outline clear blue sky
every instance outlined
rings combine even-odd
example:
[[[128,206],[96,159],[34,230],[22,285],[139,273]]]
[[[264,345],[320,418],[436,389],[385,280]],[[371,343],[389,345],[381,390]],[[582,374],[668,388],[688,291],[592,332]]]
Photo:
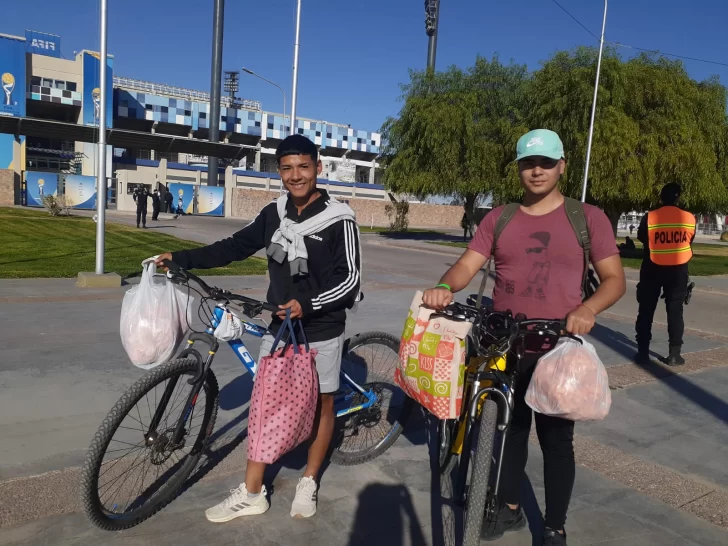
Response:
[[[422,69],[426,63],[427,38],[424,32],[423,0],[303,0],[298,113],[305,117],[350,124],[357,129],[378,130],[386,116],[399,112],[399,84],[406,81],[408,68]],[[213,0],[110,0],[109,52],[115,55],[115,74],[209,91],[212,13]],[[489,56],[497,52],[503,60],[513,59],[534,68],[555,51],[595,42],[593,38],[550,0],[442,0],[437,65],[470,65],[477,54]],[[728,63],[728,35],[724,32],[728,17],[728,0],[611,0],[606,39],[640,47]],[[295,0],[227,0],[225,17],[224,70],[247,66],[290,91],[294,28]],[[0,33],[23,35],[26,28],[62,35],[62,54],[70,59],[74,50],[98,49],[98,0],[12,0],[12,9],[3,9]],[[280,91],[248,75],[241,75],[241,96],[260,100],[266,110],[282,111]],[[558,0],[568,10],[598,36],[600,30],[603,0]],[[728,85],[728,67],[684,61],[692,77],[702,79],[716,73]]]

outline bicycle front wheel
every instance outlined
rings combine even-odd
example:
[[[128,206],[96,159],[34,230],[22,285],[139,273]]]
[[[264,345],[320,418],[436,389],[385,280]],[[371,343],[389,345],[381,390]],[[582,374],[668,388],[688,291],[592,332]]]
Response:
[[[498,410],[497,405],[491,398],[486,398],[481,413],[477,445],[473,459],[468,490],[465,504],[463,542],[463,546],[478,546],[480,542],[480,536],[488,492],[489,483]]]
[[[198,367],[195,359],[177,359],[158,366],[134,383],[114,406],[106,417],[92,440],[81,474],[80,492],[83,509],[92,523],[104,530],[122,530],[135,526],[155,514],[173,499],[198,462],[205,444],[213,429],[218,407],[218,384],[213,372],[209,370],[202,387],[193,399],[192,404],[188,404],[193,387],[188,381],[197,375]],[[172,443],[174,432],[180,418],[184,418],[183,436],[177,444]],[[155,419],[159,424],[152,428]]]
[[[350,413],[337,419],[333,444],[334,448],[331,459],[336,464],[347,466],[360,464],[374,459],[383,453],[397,440],[412,409],[413,401],[394,383],[394,374],[399,362],[399,339],[389,334],[380,332],[367,332],[355,336],[346,342],[342,362],[342,371],[366,391],[372,390],[377,398],[375,404],[368,408]],[[341,384],[346,393],[346,406],[352,408],[365,403],[368,399],[347,385]]]

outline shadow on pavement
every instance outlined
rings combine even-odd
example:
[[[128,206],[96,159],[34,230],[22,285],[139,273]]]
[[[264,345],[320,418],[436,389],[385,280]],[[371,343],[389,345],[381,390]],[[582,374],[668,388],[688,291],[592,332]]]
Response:
[[[647,364],[633,363],[637,367],[646,371],[692,403],[708,412],[725,423],[728,423],[728,403],[697,385],[685,376],[679,374],[680,367],[674,368],[652,361]],[[597,324],[590,335],[632,362],[637,350],[637,344],[622,333]],[[652,355],[661,358],[653,352]]]
[[[544,529],[544,517],[539,505],[531,482],[527,474],[525,473],[521,489],[521,503],[527,519],[530,532],[532,536],[532,546],[541,546],[542,542],[542,537]]]
[[[358,546],[369,545],[373,540],[380,546],[402,546],[403,544],[422,545],[426,544],[419,520],[415,512],[411,496],[406,486],[375,483],[367,486],[359,495],[358,506],[355,516],[354,526],[348,542],[348,546]]]
[[[456,242],[460,243],[463,242],[463,237],[458,235],[445,233],[434,231],[415,231],[397,232],[391,231],[389,232],[381,232],[377,235],[386,239],[397,240],[424,241]]]

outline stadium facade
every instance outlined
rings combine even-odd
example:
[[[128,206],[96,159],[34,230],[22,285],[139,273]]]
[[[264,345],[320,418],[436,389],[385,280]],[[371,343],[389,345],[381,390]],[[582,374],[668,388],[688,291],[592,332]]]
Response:
[[[308,136],[319,148],[324,168],[321,181],[332,194],[345,198],[389,200],[378,180],[378,163],[381,141],[379,134],[332,122],[299,118],[292,129],[281,113],[265,111],[258,101],[226,96],[221,100],[220,143],[208,142],[210,104],[209,93],[117,76],[114,72],[114,57],[107,57],[107,98],[107,177],[109,206],[125,210],[133,208],[132,192],[141,183],[150,189],[172,190],[175,200],[184,198],[186,212],[223,215],[229,208],[232,188],[276,191],[279,187],[274,152],[280,140],[292,132]],[[78,208],[94,207],[98,132],[100,55],[86,49],[66,59],[61,54],[61,37],[29,30],[24,37],[0,34],[0,168],[15,172],[15,201],[32,206],[41,206],[44,195],[63,194]],[[207,155],[220,156],[219,188],[208,186]]]

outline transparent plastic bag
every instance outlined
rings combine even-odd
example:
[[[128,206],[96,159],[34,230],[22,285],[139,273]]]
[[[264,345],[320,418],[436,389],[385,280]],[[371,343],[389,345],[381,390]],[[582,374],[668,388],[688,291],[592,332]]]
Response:
[[[214,337],[222,341],[229,341],[241,338],[243,336],[244,330],[241,320],[227,309],[226,308],[221,319],[214,331]]]
[[[120,334],[122,343],[133,365],[143,369],[150,369],[172,358],[183,339],[191,319],[191,306],[194,299],[168,280],[165,275],[155,275],[156,267],[152,258],[143,262],[143,271],[140,283],[125,293],[122,305],[120,323]]]
[[[582,339],[583,344],[566,337],[559,340],[554,349],[540,358],[537,364],[525,396],[526,403],[535,411],[543,414],[577,421],[584,420],[599,420],[605,418],[611,406],[611,395],[608,376],[605,368],[592,345]]]

